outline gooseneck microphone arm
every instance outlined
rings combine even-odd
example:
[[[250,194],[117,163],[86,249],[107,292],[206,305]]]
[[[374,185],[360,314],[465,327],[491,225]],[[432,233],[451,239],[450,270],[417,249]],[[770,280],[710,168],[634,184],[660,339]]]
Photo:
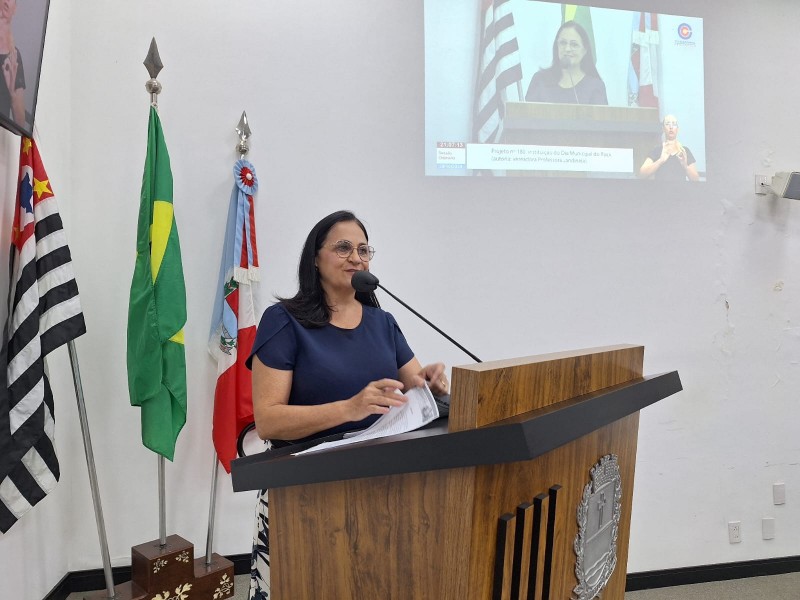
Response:
[[[478,363],[484,362],[455,340],[403,301],[380,284],[378,278],[368,271],[359,271],[352,276],[352,285],[357,291],[364,292],[370,292],[374,291],[376,287],[379,287],[395,300],[452,343],[470,357]]]
[[[382,285],[378,283],[377,286],[399,303],[452,343],[478,363],[484,362],[447,334],[407,304],[388,290]]]
[[[571,83],[575,98],[576,104],[580,104],[575,86],[575,83],[571,72],[570,65],[570,61],[566,58],[560,60],[561,68],[566,71],[569,77]]]

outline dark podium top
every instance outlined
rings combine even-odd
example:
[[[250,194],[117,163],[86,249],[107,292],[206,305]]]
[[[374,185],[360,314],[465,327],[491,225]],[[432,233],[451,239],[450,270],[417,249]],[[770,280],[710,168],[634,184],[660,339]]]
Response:
[[[231,472],[234,491],[271,489],[303,484],[343,480],[521,461],[533,459],[680,391],[682,387],[677,370],[663,374],[640,378],[573,398],[555,405],[531,411],[475,429],[448,432],[447,419],[440,419],[424,429],[299,456],[291,455],[319,442],[300,444],[234,460]]]

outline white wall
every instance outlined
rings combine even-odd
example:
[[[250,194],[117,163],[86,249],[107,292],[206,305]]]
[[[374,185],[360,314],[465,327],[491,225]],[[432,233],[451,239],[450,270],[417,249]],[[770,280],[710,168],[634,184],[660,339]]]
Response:
[[[211,463],[210,424],[215,368],[205,350],[237,140],[233,129],[246,108],[254,132],[251,157],[260,175],[257,222],[263,269],[262,296],[294,291],[296,260],[305,234],[319,217],[341,207],[352,208],[365,219],[378,252],[373,267],[386,285],[485,360],[623,342],[644,343],[646,373],[679,370],[686,390],[642,412],[629,572],[800,554],[800,473],[798,424],[800,420],[800,205],[753,195],[753,173],[798,169],[800,127],[790,107],[800,88],[787,74],[800,46],[791,24],[800,18],[800,6],[789,0],[761,2],[671,2],[669,13],[703,16],[706,51],[707,183],[656,187],[649,181],[423,178],[422,3],[394,1],[368,5],[355,1],[288,3],[144,0],[134,3],[52,2],[38,117],[43,155],[68,227],[89,333],[77,341],[113,564],[129,564],[130,546],[157,537],[156,458],[139,444],[138,412],[128,404],[125,368],[125,328],[147,123],[144,57],[155,34],[164,64],[160,110],[171,155],[189,305],[186,339],[190,410],[174,463],[167,468],[168,528],[204,548]],[[102,566],[65,349],[57,351],[51,362],[57,405],[57,436],[63,471],[61,486],[0,540],[5,593],[24,600],[42,597],[67,572]],[[222,476],[215,549],[222,554],[248,553],[254,494],[233,494]],[[383,304],[396,315],[420,358],[462,365],[469,360],[387,298]],[[17,139],[5,134],[0,139],[0,168],[6,180],[1,242],[7,247]],[[726,521],[742,520],[743,543],[728,545]],[[771,506],[771,483],[786,481],[787,505]],[[776,517],[776,540],[760,540],[762,516]]]

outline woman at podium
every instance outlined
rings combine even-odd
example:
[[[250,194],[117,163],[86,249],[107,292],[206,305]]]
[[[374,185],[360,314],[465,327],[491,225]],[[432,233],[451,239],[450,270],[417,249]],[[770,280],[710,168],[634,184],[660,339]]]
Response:
[[[301,253],[298,271],[299,290],[294,297],[282,299],[267,309],[262,317],[247,365],[252,369],[254,418],[259,436],[275,445],[287,443],[282,441],[306,441],[342,432],[366,428],[393,407],[402,405],[406,399],[396,392],[427,383],[434,394],[441,395],[449,392],[442,362],[421,367],[392,315],[380,309],[375,293],[356,292],[351,283],[353,273],[368,269],[375,251],[369,244],[365,226],[350,211],[338,211],[322,219],[310,232]],[[251,569],[250,599],[263,600],[268,597],[269,573],[269,550],[267,516],[267,494],[265,490],[259,499]]]
[[[525,97],[527,102],[541,102],[607,105],[608,101],[605,86],[596,68],[593,51],[589,37],[585,29],[575,21],[566,21],[558,30],[553,45],[553,57],[551,66],[538,71],[532,78]]]

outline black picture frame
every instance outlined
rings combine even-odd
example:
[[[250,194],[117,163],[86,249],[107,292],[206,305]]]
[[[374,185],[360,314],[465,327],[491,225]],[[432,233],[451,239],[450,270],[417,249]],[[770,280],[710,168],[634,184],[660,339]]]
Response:
[[[0,126],[16,134],[32,137],[37,103],[42,60],[50,0],[0,0]],[[1,28],[7,27],[8,17],[2,12],[11,10],[10,29],[18,59],[16,64],[21,65],[24,76],[24,89],[16,86],[15,90],[23,89],[24,101],[24,119],[15,118],[15,112],[12,108],[12,94],[8,88],[11,74],[11,55],[7,53],[8,45],[2,46],[6,36]],[[14,84],[19,85],[20,78],[18,73]]]

